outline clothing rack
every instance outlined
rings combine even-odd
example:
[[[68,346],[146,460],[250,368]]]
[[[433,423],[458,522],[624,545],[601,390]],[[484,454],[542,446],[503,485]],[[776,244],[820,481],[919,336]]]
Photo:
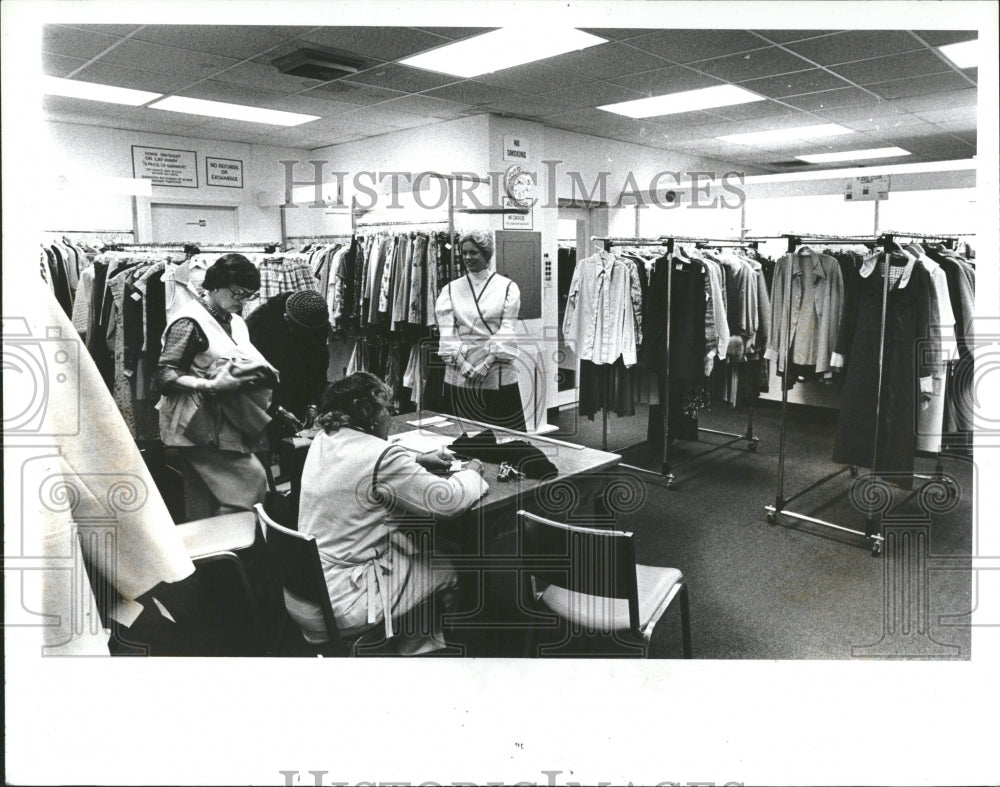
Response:
[[[779,515],[862,536],[870,541],[873,556],[881,554],[885,539],[882,534],[877,512],[870,511],[866,515],[864,531],[859,530],[789,510],[786,505],[848,471],[853,479],[858,477],[858,466],[849,465],[825,476],[789,497],[784,496],[785,443],[789,369],[788,364],[791,327],[791,297],[787,297],[784,317],[786,328],[784,345],[782,349],[785,373],[782,379],[782,398],[779,439],[779,467],[778,488],[774,504],[766,506],[768,524],[776,524]],[[898,238],[947,240],[944,236],[915,234],[899,235],[884,233],[877,237],[851,237],[820,235],[782,235],[787,241],[787,253],[793,256],[801,246],[816,242],[826,245],[864,245],[873,249],[879,246],[886,252],[892,251]],[[883,277],[882,309],[881,313],[875,415],[871,471],[870,478],[877,477],[877,449],[880,418],[888,295],[890,278],[887,272]],[[934,475],[912,474],[917,479],[949,484],[950,478],[944,475],[938,452]],[[919,493],[918,488],[909,494],[906,500]]]
[[[670,357],[670,323],[672,303],[672,265],[668,263],[666,302],[665,346],[664,369],[665,381],[661,403],[662,413],[662,435],[661,468],[659,473],[643,468],[626,464],[620,465],[629,469],[662,477],[668,488],[672,488],[676,479],[672,469],[676,467],[732,445],[743,440],[747,440],[747,450],[752,453],[756,452],[759,440],[753,433],[753,406],[749,409],[747,430],[744,435],[699,427],[698,432],[730,438],[725,442],[717,444],[671,466],[669,455],[670,449],[669,433]],[[745,247],[750,245],[741,239],[725,238],[716,239],[700,237],[676,236],[663,236],[656,238],[633,238],[592,236],[591,240],[603,242],[605,252],[616,246],[658,246],[666,248],[668,258],[672,257],[677,242],[701,244],[733,244]],[[602,413],[602,449],[607,451],[607,416],[610,382],[608,367],[604,365],[603,376],[604,407]],[[625,447],[622,451],[641,446],[641,442]]]

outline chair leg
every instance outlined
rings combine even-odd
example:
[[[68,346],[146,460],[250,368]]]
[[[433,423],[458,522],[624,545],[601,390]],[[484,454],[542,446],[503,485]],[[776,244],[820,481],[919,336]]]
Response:
[[[682,643],[683,655],[685,659],[689,659],[693,658],[690,626],[690,616],[687,586],[682,582],[680,592],[680,606],[682,633]]]
[[[250,582],[245,566],[239,556],[232,552],[224,552],[211,556],[210,560],[225,560],[233,565],[249,607],[254,623],[256,638],[262,653],[266,653],[269,644],[266,640],[262,612]]]

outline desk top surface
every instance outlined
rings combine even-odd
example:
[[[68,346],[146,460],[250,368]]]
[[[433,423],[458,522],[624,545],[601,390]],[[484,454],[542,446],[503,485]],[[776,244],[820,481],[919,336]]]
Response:
[[[526,478],[510,482],[497,481],[498,464],[486,462],[486,478],[491,490],[479,503],[479,509],[485,511],[507,505],[513,500],[535,492],[539,489],[579,476],[595,473],[615,466],[621,462],[620,455],[576,445],[553,438],[505,429],[478,422],[424,410],[394,417],[390,431],[390,439],[405,432],[417,433],[416,438],[426,437],[430,441],[446,436],[453,440],[465,432],[472,434],[491,428],[500,443],[510,440],[523,440],[542,451],[557,468],[560,474],[555,478],[544,481]],[[442,417],[447,421],[420,426],[411,423]],[[303,447],[312,442],[307,438],[294,438],[290,441],[297,447]]]

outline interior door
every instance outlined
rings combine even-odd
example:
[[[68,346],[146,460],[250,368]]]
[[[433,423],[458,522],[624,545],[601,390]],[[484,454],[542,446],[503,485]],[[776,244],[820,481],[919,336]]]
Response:
[[[498,230],[495,234],[496,256],[496,268],[497,272],[513,280],[519,286],[521,297],[520,318],[526,320],[541,318],[541,232],[507,231]]]
[[[237,210],[235,206],[209,206],[155,203],[151,204],[152,234],[154,243],[237,244],[238,240]]]

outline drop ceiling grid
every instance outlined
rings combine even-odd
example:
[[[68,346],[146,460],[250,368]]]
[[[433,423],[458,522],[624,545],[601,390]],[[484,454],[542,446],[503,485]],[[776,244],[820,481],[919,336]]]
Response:
[[[261,27],[49,25],[43,39],[46,73],[161,92],[321,115],[323,120],[299,126],[294,134],[244,123],[240,138],[324,140],[373,136],[465,115],[491,111],[579,131],[663,147],[674,141],[714,158],[725,148],[735,162],[740,150],[714,139],[723,133],[833,122],[853,123],[857,132],[893,138],[903,125],[921,128],[921,135],[972,150],[963,115],[950,116],[946,108],[974,103],[974,95],[950,104],[951,91],[975,93],[975,80],[940,56],[933,46],[969,37],[963,31],[886,31],[606,30],[607,45],[472,79],[450,77],[389,62],[486,29]],[[662,93],[667,85],[692,89],[719,84],[736,84],[766,95],[765,101],[678,116],[634,120],[599,111],[596,105]],[[344,79],[327,82],[295,79],[273,71],[270,59],[300,47],[334,46],[365,58],[365,69]],[[195,132],[206,127],[196,117],[163,112],[149,122],[150,130]],[[77,102],[74,112],[64,107],[60,115],[119,117],[115,111],[95,113],[91,102]],[[142,126],[140,117],[130,112],[130,125]]]

